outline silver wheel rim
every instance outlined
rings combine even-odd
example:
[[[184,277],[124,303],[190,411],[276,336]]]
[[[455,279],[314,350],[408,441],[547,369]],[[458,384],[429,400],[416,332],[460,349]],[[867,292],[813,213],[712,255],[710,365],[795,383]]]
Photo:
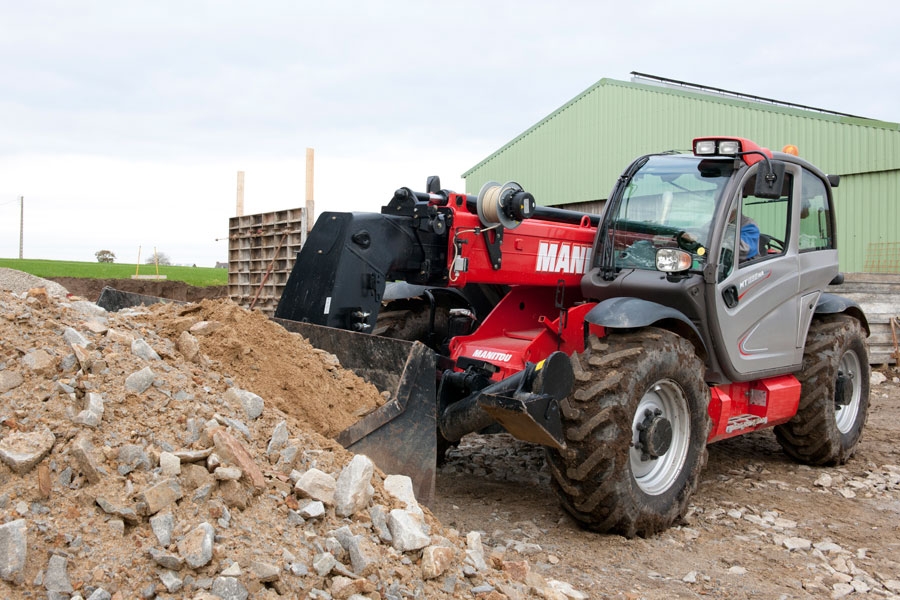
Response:
[[[861,396],[861,384],[860,379],[862,371],[858,356],[853,351],[848,351],[841,358],[838,371],[847,377],[852,388],[850,403],[844,406],[835,406],[835,419],[837,428],[841,433],[846,435],[852,431],[859,412]]]
[[[689,447],[690,435],[690,414],[684,392],[678,384],[671,380],[665,379],[657,382],[651,386],[641,399],[633,417],[632,432],[632,446],[630,450],[630,466],[636,482],[642,491],[649,495],[659,495],[668,490],[677,479],[683,470]],[[642,451],[638,448],[639,438],[638,426],[643,421],[647,410],[653,412],[660,411],[659,416],[668,420],[672,427],[672,439],[671,444],[665,454],[655,459],[642,460]]]

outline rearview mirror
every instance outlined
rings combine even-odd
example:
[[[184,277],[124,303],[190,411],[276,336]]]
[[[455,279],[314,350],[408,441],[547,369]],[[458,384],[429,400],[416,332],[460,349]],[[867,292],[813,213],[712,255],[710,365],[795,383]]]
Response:
[[[759,169],[757,173],[754,192],[754,196],[758,198],[775,199],[782,197],[785,178],[785,166],[784,162],[773,160],[759,162]]]

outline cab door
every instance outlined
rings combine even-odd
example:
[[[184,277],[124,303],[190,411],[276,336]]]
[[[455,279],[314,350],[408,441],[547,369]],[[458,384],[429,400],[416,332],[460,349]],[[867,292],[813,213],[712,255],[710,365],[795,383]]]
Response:
[[[722,369],[732,380],[741,381],[795,370],[802,362],[802,343],[798,345],[798,329],[800,329],[802,298],[800,282],[800,265],[796,236],[791,235],[792,223],[796,218],[793,198],[798,196],[800,175],[798,167],[788,163],[785,167],[784,181],[779,198],[759,198],[754,193],[757,169],[748,170],[730,199],[720,249],[720,265],[714,286],[714,299],[709,305],[714,343]],[[742,259],[741,244],[741,228],[748,221],[756,223],[759,233],[759,242]],[[803,311],[804,318],[808,320],[808,311]]]

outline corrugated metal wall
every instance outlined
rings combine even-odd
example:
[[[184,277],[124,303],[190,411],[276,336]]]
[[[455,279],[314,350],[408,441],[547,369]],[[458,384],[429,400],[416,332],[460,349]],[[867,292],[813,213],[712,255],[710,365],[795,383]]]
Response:
[[[689,150],[693,137],[708,135],[737,135],[777,150],[790,143],[799,147],[802,156],[826,172],[844,176],[836,194],[841,269],[862,272],[869,241],[900,242],[900,125],[791,108],[645,84],[603,79],[465,173],[467,193],[477,193],[484,181],[517,181],[534,194],[541,205],[573,205],[606,199],[618,174],[638,155],[672,149]]]

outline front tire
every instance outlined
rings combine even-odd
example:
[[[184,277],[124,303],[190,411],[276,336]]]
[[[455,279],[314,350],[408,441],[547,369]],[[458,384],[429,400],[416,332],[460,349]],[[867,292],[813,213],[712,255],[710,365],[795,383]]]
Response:
[[[786,454],[798,461],[812,465],[836,465],[845,463],[855,451],[867,418],[869,399],[870,371],[865,335],[858,320],[846,315],[830,315],[812,322],[809,329],[801,372],[797,376],[801,384],[801,396],[797,414],[788,422],[774,428],[775,436]]]
[[[566,451],[546,450],[554,485],[564,508],[587,529],[603,532],[616,532],[628,537],[652,535],[669,527],[686,512],[689,500],[698,485],[700,472],[706,461],[710,419],[708,414],[709,390],[703,379],[705,367],[688,341],[666,330],[649,328],[634,333],[609,335],[603,339],[592,336],[585,352],[571,356],[577,382],[573,394],[561,403],[567,446]]]

